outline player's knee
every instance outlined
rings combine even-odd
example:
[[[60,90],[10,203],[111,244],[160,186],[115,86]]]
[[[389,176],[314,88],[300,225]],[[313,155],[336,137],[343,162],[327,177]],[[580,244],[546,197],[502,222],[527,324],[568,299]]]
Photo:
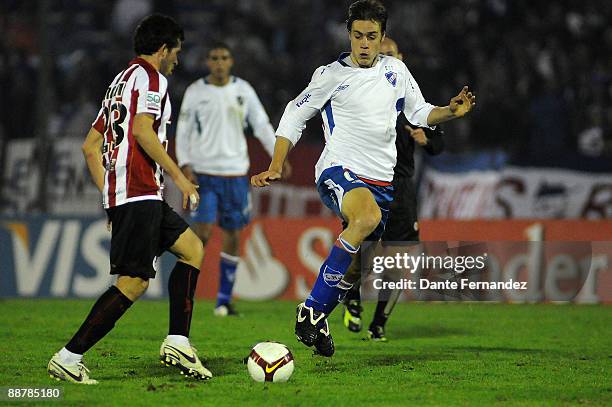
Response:
[[[226,231],[224,234],[223,245],[222,249],[225,253],[236,256],[238,255],[239,244],[240,238],[240,231]]]
[[[128,280],[122,279],[118,281],[116,285],[119,290],[127,297],[132,301],[135,301],[141,296],[145,293],[149,285],[149,281],[144,279],[138,278],[131,278]]]
[[[231,233],[230,233],[228,237],[228,244],[233,247],[237,247],[239,243],[239,232],[235,231]]]
[[[353,221],[353,226],[359,230],[364,236],[366,236],[373,232],[379,224],[381,220],[381,212],[377,207],[376,210],[372,210],[365,212],[357,217]]]
[[[140,279],[140,280],[136,285],[136,289],[140,294],[141,295],[145,293],[148,288],[149,284],[149,280]]]
[[[139,279],[134,279],[129,285],[129,289],[131,296],[135,299],[136,299],[143,295],[146,291],[149,285],[149,281],[147,280],[141,279],[137,278]]]
[[[373,216],[372,223],[372,230],[376,229],[380,223],[382,219],[382,213],[380,209],[380,208],[377,207],[374,212],[372,216]]]
[[[193,242],[190,242],[189,246],[189,250],[183,254],[178,256],[180,260],[190,265],[199,269],[203,260],[205,251],[203,243],[198,239],[193,239]]]
[[[198,269],[204,258],[204,254],[205,252],[204,248],[204,244],[201,240],[200,242],[195,243],[193,248],[192,259],[191,259],[193,263],[197,264]]]

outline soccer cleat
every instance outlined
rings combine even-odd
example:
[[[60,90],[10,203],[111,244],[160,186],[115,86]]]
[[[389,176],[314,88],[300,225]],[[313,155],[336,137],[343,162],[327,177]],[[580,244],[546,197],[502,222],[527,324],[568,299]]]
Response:
[[[368,339],[373,340],[371,341],[387,342],[387,339],[385,335],[385,331],[384,326],[380,325],[370,325],[369,329],[368,330]]]
[[[160,362],[166,366],[174,366],[179,369],[181,375],[190,376],[200,380],[207,380],[212,378],[212,373],[204,367],[198,357],[195,349],[191,345],[186,347],[184,346],[169,344],[165,338],[160,349]]]
[[[318,339],[321,329],[327,326],[325,318],[327,316],[323,313],[305,305],[305,303],[301,303],[297,305],[296,316],[295,333],[298,340],[308,347],[313,346]]]
[[[334,354],[335,350],[333,339],[330,333],[328,323],[326,319],[324,319],[323,327],[319,330],[319,334],[316,340],[314,346],[315,344],[316,353],[326,357],[330,357]]]
[[[230,304],[224,304],[219,306],[214,309],[214,315],[217,316],[221,317],[230,316],[239,316],[237,317],[243,316],[234,308],[233,304],[229,303]]]
[[[70,365],[62,363],[59,353],[55,353],[51,360],[49,361],[47,371],[52,379],[53,378],[59,381],[62,380],[70,382],[89,385],[98,383],[98,381],[89,378],[89,369],[87,369],[81,361],[73,365]]]
[[[345,306],[345,311],[343,317],[343,321],[345,326],[349,331],[354,332],[361,332],[362,326],[361,313],[363,309],[358,300],[350,300]]]

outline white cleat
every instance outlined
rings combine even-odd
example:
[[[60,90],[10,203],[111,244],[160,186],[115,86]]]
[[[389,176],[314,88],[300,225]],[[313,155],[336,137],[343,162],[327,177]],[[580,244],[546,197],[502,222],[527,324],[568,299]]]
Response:
[[[182,346],[169,344],[165,338],[160,349],[160,362],[166,366],[175,366],[180,369],[181,375],[193,377],[200,380],[207,380],[213,377],[211,372],[203,366],[197,355],[196,350],[193,346]]]
[[[56,353],[48,363],[47,371],[50,377],[54,378],[58,381],[62,380],[75,383],[92,385],[98,383],[98,381],[89,378],[89,369],[86,368],[82,362],[77,363],[73,365],[69,365],[62,363],[58,353]]]

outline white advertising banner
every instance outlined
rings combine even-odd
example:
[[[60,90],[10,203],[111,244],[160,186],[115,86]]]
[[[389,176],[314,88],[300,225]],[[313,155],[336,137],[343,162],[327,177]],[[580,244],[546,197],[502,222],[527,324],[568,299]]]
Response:
[[[429,169],[424,173],[419,192],[419,214],[421,218],[458,219],[530,218],[547,219],[569,219],[573,218],[596,219],[612,219],[612,173],[591,173],[552,168],[507,167],[500,171],[473,171],[465,173],[447,173]]]

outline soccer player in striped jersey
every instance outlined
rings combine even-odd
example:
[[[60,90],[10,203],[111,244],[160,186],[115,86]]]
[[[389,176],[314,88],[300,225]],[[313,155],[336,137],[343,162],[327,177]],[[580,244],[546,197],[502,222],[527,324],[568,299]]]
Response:
[[[201,202],[197,210],[192,212],[194,230],[205,246],[210,238],[214,224],[218,223],[222,231],[222,244],[220,264],[220,282],[214,314],[218,316],[239,315],[231,301],[239,255],[240,232],[249,223],[251,206],[250,202],[249,181],[246,175],[249,168],[249,160],[244,128],[249,125],[268,153],[272,156],[275,140],[274,130],[264,109],[252,86],[246,81],[231,74],[233,59],[231,50],[227,44],[219,42],[211,45],[207,54],[206,63],[210,73],[194,82],[186,89],[183,99],[177,128],[176,149],[177,160],[184,173],[194,184],[198,184]]]
[[[349,225],[341,234],[322,265],[316,282],[308,298],[297,306],[295,332],[298,339],[307,346],[315,346],[317,352],[325,356],[332,356],[335,350],[326,319],[353,284],[345,275],[353,257],[364,240],[378,240],[383,232],[393,194],[392,181],[396,160],[395,129],[398,113],[403,112],[409,121],[417,126],[428,127],[463,116],[469,112],[475,103],[475,96],[465,87],[444,107],[433,106],[425,101],[415,80],[402,61],[379,53],[385,33],[387,16],[386,8],[378,0],[359,0],[350,5],[347,23],[352,52],[342,53],[336,62],[316,69],[310,83],[301,94],[287,105],[278,128],[273,158],[268,170],[251,177],[252,186],[264,187],[281,178],[285,159],[291,147],[298,141],[307,120],[320,112],[323,120],[326,145],[315,167],[315,178],[322,201]]]
[[[166,250],[176,255],[178,260],[170,275],[168,284],[170,308],[169,331],[160,348],[161,363],[178,367],[181,373],[201,379],[209,379],[213,375],[203,366],[188,339],[192,314],[194,293],[204,252],[201,242],[187,224],[162,198],[162,169],[172,178],[183,195],[183,208],[189,202],[194,206],[198,204],[199,196],[196,189],[166,152],[166,127],[171,115],[166,76],[171,74],[178,63],[178,57],[184,37],[183,30],[172,18],[157,13],[141,20],[134,34],[134,49],[137,56],[114,79],[106,91],[99,114],[92,126],[83,145],[83,151],[93,180],[102,193],[104,206],[112,229],[110,256],[110,273],[117,276],[117,280],[96,302],[85,320],[69,342],[48,363],[48,374],[58,379],[84,384],[97,384],[82,361],[84,354],[113,328],[116,322],[147,289],[149,279],[155,277],[156,257]]]

